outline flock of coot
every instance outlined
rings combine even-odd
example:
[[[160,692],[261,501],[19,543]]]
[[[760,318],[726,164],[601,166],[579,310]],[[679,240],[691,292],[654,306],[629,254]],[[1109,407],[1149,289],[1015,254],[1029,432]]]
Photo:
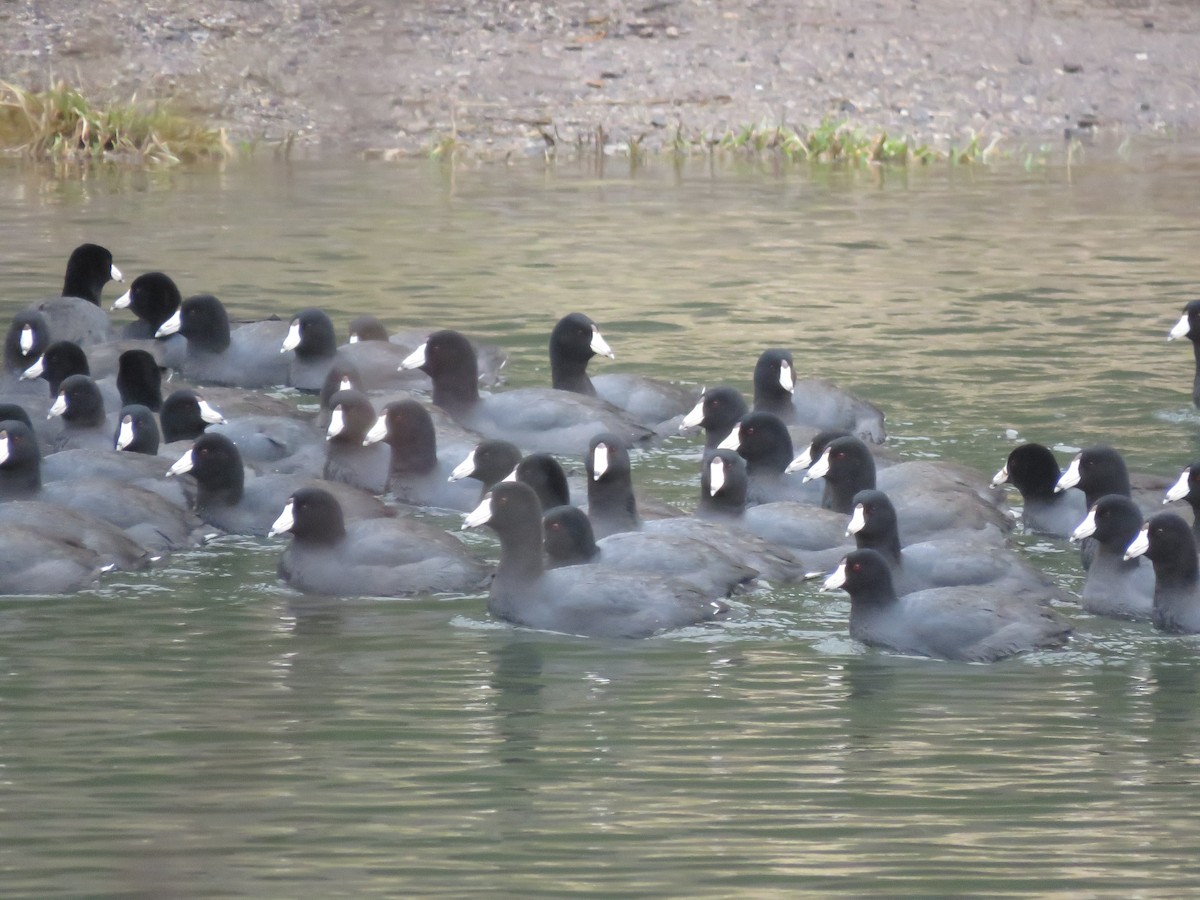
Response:
[[[549,339],[551,385],[502,390],[504,351],[451,330],[389,334],[373,316],[355,318],[344,344],[321,309],[304,309],[289,317],[237,325],[213,295],[182,296],[172,279],[159,271],[139,275],[111,306],[134,317],[122,325],[99,305],[106,283],[123,279],[108,249],[85,243],[68,260],[62,295],[37,302],[11,317],[0,380],[0,594],[58,595],[89,586],[109,571],[144,568],[170,552],[196,546],[214,533],[289,537],[277,570],[298,591],[335,595],[487,594],[490,614],[525,627],[592,637],[640,637],[729,617],[729,599],[760,584],[815,578],[850,595],[850,634],[869,645],[931,657],[983,661],[1065,644],[1073,627],[1059,610],[1073,604],[1094,615],[1147,620],[1166,633],[1200,632],[1200,574],[1193,525],[1161,504],[1200,505],[1200,463],[1172,481],[1129,473],[1119,453],[1106,446],[1085,448],[1062,471],[1051,450],[1034,443],[1017,446],[993,479],[948,462],[902,460],[887,450],[884,415],[877,407],[827,382],[798,378],[788,351],[768,348],[757,358],[750,401],[731,387],[696,388],[629,374],[592,375],[588,362],[614,353],[590,318],[575,312],[556,322]],[[638,450],[698,429],[705,439],[693,513],[635,494],[631,466]],[[1009,545],[1017,521],[1023,529],[1077,542],[1086,576],[1081,596],[1070,596]],[[409,512],[419,508],[463,513],[462,528],[487,527],[500,539],[498,565],[481,558],[454,535]],[[1192,302],[1169,337],[1193,339],[1200,373],[1200,306]],[[1019,516],[1007,503],[1009,485],[1022,495]],[[315,416],[295,400],[306,395],[320,401]]]

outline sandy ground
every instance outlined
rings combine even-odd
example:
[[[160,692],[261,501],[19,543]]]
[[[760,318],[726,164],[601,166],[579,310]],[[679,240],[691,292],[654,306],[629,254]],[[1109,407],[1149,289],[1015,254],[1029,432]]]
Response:
[[[17,0],[0,5],[0,64],[6,79],[31,88],[65,77],[96,98],[165,97],[228,128],[234,139],[294,139],[336,152],[391,151],[421,153],[451,134],[467,149],[486,155],[541,154],[552,143],[559,149],[618,147],[632,138],[651,150],[685,136],[716,136],[748,124],[814,125],[828,117],[943,147],[978,134],[1008,142],[1061,141],[1066,133],[1188,132],[1200,124],[1200,3],[1184,0],[642,0],[511,0],[194,0],[185,4],[152,0]]]

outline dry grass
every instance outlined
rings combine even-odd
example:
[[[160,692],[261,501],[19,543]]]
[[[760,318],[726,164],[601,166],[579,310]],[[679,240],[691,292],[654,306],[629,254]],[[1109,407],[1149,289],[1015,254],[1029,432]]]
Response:
[[[61,81],[46,91],[33,92],[0,80],[0,150],[55,162],[97,161],[121,161],[139,164],[168,164],[205,159],[224,159],[235,154],[222,129],[216,129],[174,113],[160,104],[139,104],[135,97],[127,103],[101,108],[94,106],[81,92]]]

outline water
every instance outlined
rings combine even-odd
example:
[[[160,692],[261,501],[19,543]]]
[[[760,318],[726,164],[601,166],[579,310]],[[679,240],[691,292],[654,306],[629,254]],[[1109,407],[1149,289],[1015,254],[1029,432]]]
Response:
[[[487,619],[481,598],[335,602],[301,597],[274,581],[278,542],[224,539],[152,573],[108,578],[98,591],[58,600],[5,600],[0,614],[0,888],[6,896],[285,896],[466,894],[726,895],[954,893],[1175,896],[1197,884],[1200,641],[1072,613],[1080,633],[1070,648],[983,667],[902,658],[864,649],[846,636],[846,599],[805,586],[750,596],[729,626],[622,644],[523,633]],[[1200,418],[1190,405],[1191,352],[1164,337],[1199,282],[1200,156],[1170,145],[1066,168],[860,174],[711,166],[543,170],[311,161],[54,181],[16,163],[0,170],[0,230],[7,250],[1,314],[58,288],[66,252],[85,239],[109,245],[127,276],[161,268],[188,293],[211,291],[244,317],[322,305],[343,329],[353,313],[374,310],[391,326],[454,326],[493,338],[512,350],[511,384],[546,382],[545,335],[556,316],[577,308],[596,318],[619,359],[595,361],[595,371],[631,370],[747,389],[754,356],[765,346],[792,347],[800,372],[824,375],[879,402],[903,454],[951,458],[993,473],[1019,436],[1066,449],[1104,440],[1122,450],[1135,468],[1171,474],[1197,454]],[[681,437],[635,461],[641,488],[684,504],[695,494],[696,442]],[[1075,551],[1054,541],[1023,539],[1027,552],[1069,588],[1080,584]],[[485,554],[495,546],[481,534],[468,539]]]

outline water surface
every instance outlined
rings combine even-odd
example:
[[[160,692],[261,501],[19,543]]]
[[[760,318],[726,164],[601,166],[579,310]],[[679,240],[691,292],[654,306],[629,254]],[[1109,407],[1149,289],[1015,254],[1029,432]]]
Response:
[[[1198,638],[1163,638],[1150,628],[1072,614],[1080,634],[1069,649],[982,667],[903,658],[864,649],[846,635],[847,601],[809,586],[760,592],[741,601],[736,622],[640,642],[608,643],[521,632],[487,619],[482,597],[401,601],[305,599],[274,581],[278,542],[224,539],[152,573],[108,578],[98,591],[56,600],[5,600],[0,613],[0,885],[6,895],[202,895],[309,896],[436,893],[704,895],[963,893],[1177,896],[1197,882]],[[0,229],[7,252],[0,314],[58,289],[66,253],[84,239],[107,244],[128,276],[160,268],[188,293],[213,292],[244,318],[322,305],[343,329],[353,315],[372,310],[392,326],[460,327],[510,347],[510,384],[547,383],[546,334],[557,316],[577,308],[595,317],[618,356],[594,371],[636,371],[747,390],[754,357],[766,346],[790,346],[800,371],[834,379],[884,407],[897,448],[996,471],[1019,436],[1067,449],[1103,441],[1121,449],[1135,468],[1172,474],[1197,454],[1200,418],[1190,405],[1191,349],[1164,340],[1199,281],[1200,158],[1178,147],[1147,148],[1126,159],[1101,157],[1070,169],[942,169],[880,174],[707,165],[544,169],[307,161],[58,181],[16,164],[0,170]],[[680,436],[635,462],[640,488],[686,505],[695,493],[696,440]],[[1028,553],[1070,589],[1081,583],[1075,550],[1055,541],[1022,539]],[[485,554],[495,546],[482,534],[467,538]]]

